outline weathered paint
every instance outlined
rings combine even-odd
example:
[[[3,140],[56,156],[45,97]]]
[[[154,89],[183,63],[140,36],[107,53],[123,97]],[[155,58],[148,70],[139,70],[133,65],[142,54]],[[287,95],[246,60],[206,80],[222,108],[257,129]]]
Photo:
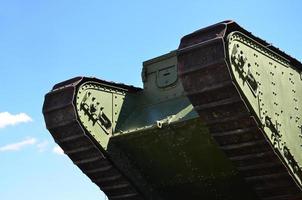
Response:
[[[221,200],[283,198],[294,200],[301,198],[301,137],[301,97],[302,86],[301,63],[278,49],[255,37],[232,21],[226,21],[189,34],[182,39],[179,49],[150,60],[143,63],[142,78],[145,87],[141,89],[91,78],[75,78],[56,85],[50,93],[46,95],[43,111],[47,126],[56,141],[77,166],[112,199],[148,199],[152,200],[171,199],[214,199]]]
[[[302,113],[300,109],[302,108],[302,85],[301,72],[295,66],[291,66],[290,62],[285,58],[264,47],[264,46],[243,34],[239,32],[233,32],[228,37],[228,45],[229,59],[231,63],[232,74],[243,96],[251,109],[256,115],[268,139],[271,143],[277,153],[282,156],[282,160],[285,162],[301,186],[302,184],[302,156],[301,152],[302,148],[301,144],[302,118]]]

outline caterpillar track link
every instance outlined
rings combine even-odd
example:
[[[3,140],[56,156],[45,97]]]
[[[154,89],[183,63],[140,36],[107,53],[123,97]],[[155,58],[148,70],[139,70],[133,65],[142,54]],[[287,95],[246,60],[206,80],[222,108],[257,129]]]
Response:
[[[143,89],[93,78],[79,77],[57,84],[45,97],[43,109],[46,125],[54,139],[75,164],[112,200],[159,200],[182,199],[198,200],[202,199],[215,200],[302,200],[302,112],[302,63],[261,39],[256,37],[232,21],[225,21],[191,33],[183,37],[177,50],[144,62],[142,73]]]
[[[226,21],[195,32],[182,38],[180,46],[178,59],[179,65],[179,73],[185,92],[202,120],[209,129],[210,133],[226,156],[232,161],[245,180],[253,189],[261,199],[288,200],[302,199],[301,186],[301,139],[301,113],[298,109],[302,107],[301,100],[302,83],[301,74],[301,63],[246,31],[232,21]],[[289,149],[296,151],[296,155],[289,154]],[[295,95],[298,90],[301,95]]]

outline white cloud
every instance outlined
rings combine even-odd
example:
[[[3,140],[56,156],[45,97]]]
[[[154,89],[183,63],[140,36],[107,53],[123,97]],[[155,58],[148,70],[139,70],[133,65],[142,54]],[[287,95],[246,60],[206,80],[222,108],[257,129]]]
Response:
[[[22,150],[25,148],[29,146],[34,146],[37,151],[42,153],[43,152],[48,151],[49,141],[45,140],[43,141],[39,141],[35,138],[31,137],[32,138],[28,138],[19,142],[8,144],[0,147],[0,154],[1,152],[18,151]],[[52,148],[52,152],[59,155],[64,155],[64,152],[62,148],[57,145]]]
[[[15,115],[8,112],[0,112],[0,128],[3,128],[10,125],[15,125],[21,123],[31,122],[33,120],[27,114],[23,113],[15,114]]]
[[[18,151],[27,146],[36,144],[37,141],[36,138],[30,138],[19,142],[5,145],[5,146],[0,147],[0,152],[11,151]]]
[[[39,152],[44,152],[46,150],[49,143],[48,141],[44,140],[44,141],[39,143],[36,145],[38,149]]]
[[[63,149],[60,148],[62,147],[56,146],[53,148],[53,153],[60,155],[64,155],[64,153]]]

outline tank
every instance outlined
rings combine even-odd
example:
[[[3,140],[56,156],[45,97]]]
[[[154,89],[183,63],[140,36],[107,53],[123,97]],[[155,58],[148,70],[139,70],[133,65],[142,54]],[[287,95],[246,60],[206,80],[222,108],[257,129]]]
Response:
[[[43,112],[47,128],[56,142],[79,168],[86,175],[105,193],[110,200],[169,200],[173,199],[208,200],[302,200],[302,113],[302,63],[242,28],[233,21],[225,21],[196,31],[183,37],[178,48],[164,55],[143,62],[142,76],[143,88],[87,77],[78,77],[56,84],[45,97]]]

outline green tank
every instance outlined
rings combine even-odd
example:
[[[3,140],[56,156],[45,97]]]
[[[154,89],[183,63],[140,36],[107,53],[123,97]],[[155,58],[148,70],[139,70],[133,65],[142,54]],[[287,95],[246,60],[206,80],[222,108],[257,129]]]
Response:
[[[209,200],[302,200],[302,113],[302,64],[298,61],[270,44],[246,31],[233,21],[225,21],[197,31],[183,37],[177,50],[144,62],[142,72],[143,89],[135,87],[88,77],[77,77],[57,84],[45,97],[43,109],[46,125],[53,138],[75,164],[112,200],[170,200],[174,199]]]

